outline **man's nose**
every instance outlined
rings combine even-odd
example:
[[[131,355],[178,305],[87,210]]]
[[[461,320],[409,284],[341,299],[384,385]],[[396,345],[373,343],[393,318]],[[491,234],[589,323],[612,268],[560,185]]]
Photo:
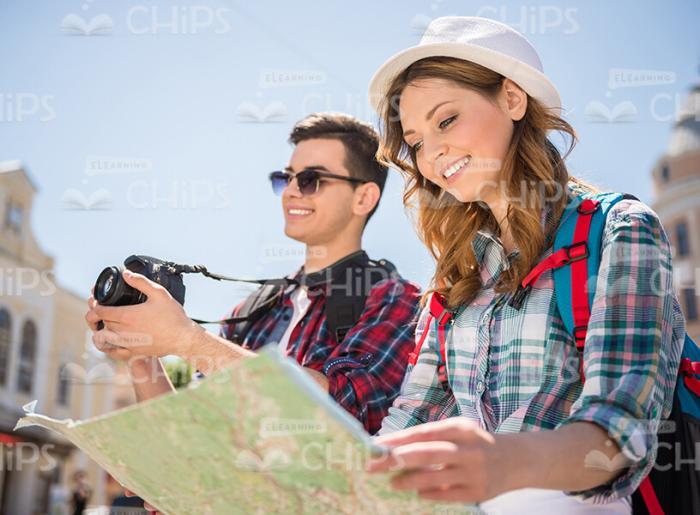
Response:
[[[295,175],[294,177],[291,177],[288,183],[283,191],[283,197],[292,198],[301,198],[302,195],[298,186],[297,180]]]

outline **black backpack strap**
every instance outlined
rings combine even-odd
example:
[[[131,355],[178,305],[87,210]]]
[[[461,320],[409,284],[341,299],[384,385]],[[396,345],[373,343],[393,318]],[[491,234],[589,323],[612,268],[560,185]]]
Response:
[[[378,261],[369,260],[365,263],[346,268],[344,280],[336,281],[331,286],[330,294],[327,295],[325,311],[329,332],[338,344],[342,342],[347,334],[358,322],[364,309],[367,296],[374,285],[383,280],[400,278],[395,265],[383,259]]]
[[[252,324],[259,319],[279,302],[286,288],[283,283],[276,280],[269,284],[265,284],[252,293],[244,300],[239,309],[235,313],[237,316],[217,321],[206,321],[192,318],[195,323],[202,324],[234,324],[229,339],[232,343],[242,344]]]
[[[259,319],[273,308],[281,298],[285,288],[282,285],[271,284],[261,286],[258,290],[254,292],[245,300],[236,314],[236,318],[244,318],[244,320],[234,323],[231,334],[229,339],[235,343],[242,344],[244,341],[253,323]]]
[[[353,262],[334,273],[332,282],[324,286],[329,289],[326,299],[325,313],[329,331],[338,344],[342,342],[346,335],[356,324],[363,312],[367,296],[374,285],[383,280],[400,278],[396,268],[392,263],[384,259],[377,261],[365,259],[359,254]],[[272,280],[262,286],[246,298],[234,317],[215,322],[209,322],[193,319],[196,323],[213,323],[234,324],[228,340],[238,344],[243,344],[253,323],[261,318],[280,301],[287,286],[291,284],[298,285],[297,280]]]

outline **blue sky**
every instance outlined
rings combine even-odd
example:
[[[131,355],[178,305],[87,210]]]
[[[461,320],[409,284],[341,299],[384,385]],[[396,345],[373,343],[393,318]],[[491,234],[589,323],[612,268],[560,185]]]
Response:
[[[483,2],[446,0],[406,1],[245,2],[200,0],[191,2],[0,0],[0,160],[21,159],[38,188],[31,223],[42,248],[55,257],[58,280],[73,291],[87,294],[100,270],[135,252],[182,262],[206,264],[212,271],[230,275],[267,278],[295,270],[303,261],[301,246],[284,238],[280,202],[270,191],[266,173],[285,165],[292,149],[285,141],[294,121],[313,111],[344,111],[374,122],[366,97],[367,84],[374,71],[388,56],[417,43],[427,20],[441,15],[482,15],[501,20],[526,33],[539,52],[546,72],[558,88],[581,141],[569,161],[570,171],[603,186],[635,194],[647,203],[653,201],[650,171],[667,144],[677,106],[697,79],[700,60],[700,2],[684,1]],[[431,275],[432,262],[418,240],[401,206],[402,181],[393,175],[379,210],[367,229],[364,244],[371,256],[392,259],[404,276],[425,286]],[[189,277],[186,307],[192,317],[219,317],[242,298],[245,287]],[[628,78],[654,77],[653,84],[643,85]],[[614,122],[593,122],[592,110],[609,119]],[[252,124],[254,116],[268,121]]]

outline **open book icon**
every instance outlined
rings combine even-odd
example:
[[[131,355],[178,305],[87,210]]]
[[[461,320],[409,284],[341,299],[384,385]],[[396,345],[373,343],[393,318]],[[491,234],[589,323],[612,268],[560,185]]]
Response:
[[[411,28],[418,33],[422,34],[425,32],[432,21],[432,18],[426,15],[422,14],[416,14],[412,19],[410,23]]]
[[[77,189],[69,188],[64,193],[61,200],[65,209],[81,209],[85,210],[98,209],[109,209],[112,200],[110,192],[105,189],[99,189],[87,195]]]
[[[113,22],[110,16],[106,14],[100,14],[95,16],[88,21],[79,15],[72,13],[64,17],[61,23],[61,30],[65,32],[80,35],[84,35],[89,36],[95,34],[105,34],[110,32],[113,27]]]
[[[605,453],[599,450],[594,450],[586,454],[584,461],[584,466],[587,468],[591,468],[610,471],[620,470],[629,467],[629,462],[623,453],[621,452],[617,454],[611,459],[607,457]]]
[[[240,121],[244,122],[263,123],[284,121],[287,115],[287,110],[285,105],[280,102],[273,102],[262,108],[255,104],[248,102],[244,102],[238,106],[237,111]]]
[[[263,471],[283,468],[291,464],[291,459],[289,455],[283,451],[278,449],[272,449],[261,458],[250,450],[244,450],[239,453],[235,461],[235,466],[239,468],[257,471]]]
[[[109,364],[105,363],[100,363],[88,370],[79,364],[75,363],[68,363],[63,368],[60,376],[70,382],[87,385],[91,384],[110,383],[114,381],[115,372]]]
[[[604,123],[610,123],[629,122],[634,121],[637,115],[637,110],[634,104],[629,101],[624,101],[617,104],[610,110],[606,105],[599,101],[592,101],[585,107],[585,114],[589,122]]]

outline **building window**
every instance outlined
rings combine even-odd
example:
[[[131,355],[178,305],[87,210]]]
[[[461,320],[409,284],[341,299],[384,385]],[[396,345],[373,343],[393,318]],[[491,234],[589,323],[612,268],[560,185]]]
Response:
[[[696,294],[694,288],[683,288],[683,294],[685,306],[685,317],[687,321],[695,321],[698,319],[697,300]]]
[[[10,201],[7,206],[5,223],[7,227],[8,227],[16,233],[20,233],[22,225],[23,212],[21,204],[16,204]]]
[[[670,178],[670,169],[668,165],[669,164],[663,164],[661,170],[661,177],[663,182],[668,182]]]
[[[9,312],[4,309],[0,309],[0,385],[3,386],[6,384],[7,376],[7,368],[9,363],[11,344],[11,318]]]
[[[690,251],[690,245],[688,233],[687,222],[681,222],[676,225],[677,252],[679,257],[683,257],[689,255]]]
[[[26,321],[23,327],[20,351],[19,370],[17,382],[17,388],[20,392],[31,393],[36,355],[36,347],[37,333],[35,324],[31,321]]]
[[[70,380],[70,372],[68,367],[64,363],[59,369],[58,377],[57,400],[58,404],[65,406],[69,406]]]

